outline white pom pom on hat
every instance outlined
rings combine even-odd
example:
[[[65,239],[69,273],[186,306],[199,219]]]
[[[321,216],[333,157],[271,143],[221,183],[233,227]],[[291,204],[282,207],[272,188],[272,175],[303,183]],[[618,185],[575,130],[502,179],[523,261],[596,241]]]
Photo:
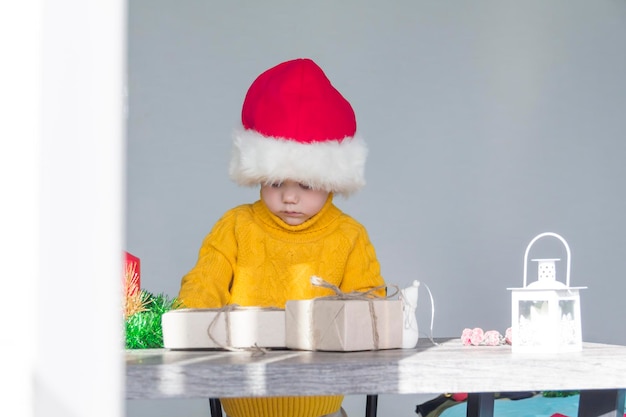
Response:
[[[233,152],[230,165],[230,177],[240,185],[266,184],[290,180],[301,182],[314,188],[345,195],[350,195],[365,186],[364,171],[367,154],[366,144],[356,133],[356,118],[350,103],[334,88],[320,67],[310,59],[301,58],[282,63],[267,70],[257,77],[248,90],[242,107],[242,127],[236,130],[233,140]]]

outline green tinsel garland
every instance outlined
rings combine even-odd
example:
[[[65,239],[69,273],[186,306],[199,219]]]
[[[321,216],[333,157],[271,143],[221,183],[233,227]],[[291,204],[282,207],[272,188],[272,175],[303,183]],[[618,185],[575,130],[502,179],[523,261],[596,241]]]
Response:
[[[125,320],[126,344],[126,349],[138,349],[163,348],[163,334],[161,324],[161,316],[168,311],[176,308],[180,305],[175,299],[171,299],[164,294],[154,295],[144,290],[141,290],[141,297],[147,310],[133,314]]]
[[[553,398],[558,397],[567,397],[575,395],[577,395],[581,392],[577,391],[543,391],[542,394],[545,397]]]

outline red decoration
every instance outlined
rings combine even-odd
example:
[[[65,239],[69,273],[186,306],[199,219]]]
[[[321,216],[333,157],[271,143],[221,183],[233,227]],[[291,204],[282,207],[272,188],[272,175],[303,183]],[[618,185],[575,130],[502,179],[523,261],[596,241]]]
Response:
[[[141,275],[140,270],[140,259],[137,257],[125,251],[124,250],[125,260],[125,265],[123,277],[123,285],[125,289],[127,296],[134,295],[140,291],[141,286],[140,279]]]

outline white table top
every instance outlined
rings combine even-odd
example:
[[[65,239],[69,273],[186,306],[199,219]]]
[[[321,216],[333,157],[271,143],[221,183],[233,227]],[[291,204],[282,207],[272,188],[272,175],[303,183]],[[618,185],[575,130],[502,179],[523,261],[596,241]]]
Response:
[[[277,350],[256,357],[248,352],[204,351],[126,350],[126,398],[131,399],[181,398],[210,398],[240,396],[276,396],[346,394],[432,394],[462,392],[494,392],[560,390],[626,389],[626,346],[585,343],[581,352],[550,354],[526,354],[512,353],[510,346],[485,347],[462,346],[459,339],[442,340],[437,347],[427,340],[421,340],[417,348],[345,353]]]

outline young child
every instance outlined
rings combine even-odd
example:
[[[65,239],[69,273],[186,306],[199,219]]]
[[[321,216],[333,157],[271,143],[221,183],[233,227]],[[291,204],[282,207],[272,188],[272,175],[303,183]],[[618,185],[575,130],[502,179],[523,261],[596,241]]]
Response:
[[[233,153],[230,166],[230,176],[237,184],[248,186],[260,185],[260,201],[231,209],[217,222],[202,244],[196,266],[183,278],[178,298],[186,308],[216,308],[231,304],[242,306],[284,307],[287,300],[333,295],[332,290],[312,286],[310,277],[316,275],[335,285],[345,292],[366,291],[384,284],[378,260],[365,228],[354,219],[340,211],[333,203],[333,194],[350,195],[364,186],[364,168],[367,152],[366,144],[356,134],[356,119],[351,105],[331,84],[321,69],[311,59],[297,59],[282,63],[262,73],[253,83],[246,94],[242,111],[242,127],[235,132]],[[253,398],[221,399],[228,417],[317,417],[338,412],[344,397],[339,395],[289,398]],[[384,289],[377,292],[384,296]]]

